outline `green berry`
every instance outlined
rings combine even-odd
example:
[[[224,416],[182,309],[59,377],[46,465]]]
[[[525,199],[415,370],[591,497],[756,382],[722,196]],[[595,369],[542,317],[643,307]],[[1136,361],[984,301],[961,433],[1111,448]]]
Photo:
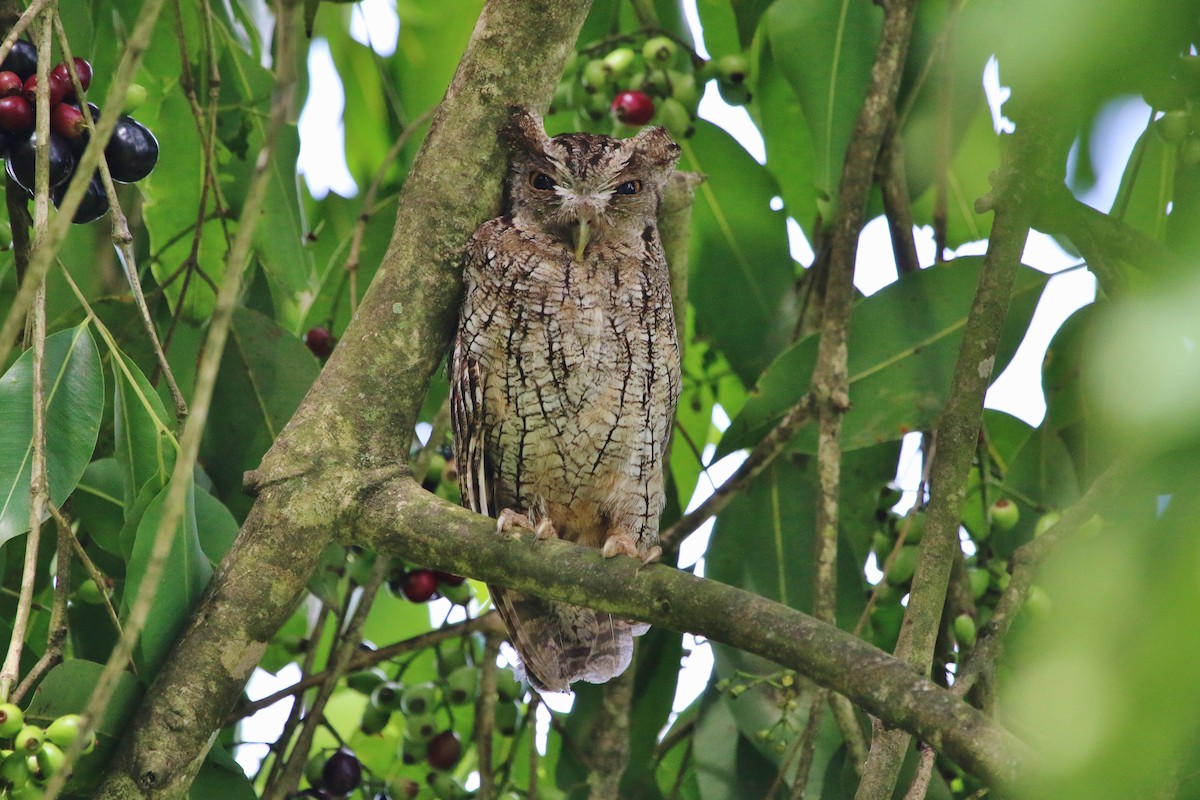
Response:
[[[65,755],[62,749],[52,741],[45,741],[36,753],[36,761],[42,778],[52,777],[60,771],[65,761]]]
[[[519,715],[517,705],[512,702],[499,701],[495,706],[494,711],[494,724],[496,731],[505,736],[512,736],[515,732]]]
[[[11,703],[4,703],[0,705],[0,738],[10,738],[17,734],[24,725],[24,718],[23,713],[19,707]]]
[[[748,104],[752,98],[752,94],[744,84],[738,83],[731,83],[723,80],[718,82],[718,89],[722,98],[727,104],[735,106],[740,106]]]
[[[716,59],[713,67],[719,80],[735,85],[740,85],[745,82],[748,71],[748,62],[742,55],[727,55]]]
[[[986,593],[990,585],[991,579],[991,575],[988,570],[979,568],[970,568],[968,571],[968,577],[973,597],[973,599],[978,600],[982,598]]]
[[[1182,142],[1187,137],[1191,126],[1188,114],[1185,110],[1176,110],[1167,112],[1155,122],[1155,131],[1164,142],[1175,144]]]
[[[695,117],[701,97],[694,74],[687,72],[677,72],[673,70],[669,72],[671,88],[671,97],[680,102],[688,112],[690,116]]]
[[[903,495],[903,490],[899,485],[893,482],[890,482],[880,489],[876,509],[882,511],[888,511],[902,499]]]
[[[400,707],[406,714],[417,715],[431,714],[435,707],[438,700],[438,694],[437,687],[431,683],[424,683],[411,686],[404,690],[400,703]]]
[[[323,779],[323,771],[327,756],[322,752],[311,754],[305,765],[304,771],[304,775],[310,786],[320,786]]]
[[[407,738],[417,743],[426,744],[438,733],[439,727],[433,713],[427,714],[412,714],[405,719],[405,734]]]
[[[74,593],[74,598],[84,603],[92,605],[101,605],[104,601],[105,593],[97,584],[93,579],[89,578],[81,582]]]
[[[497,671],[496,676],[496,680],[497,692],[502,699],[510,701],[515,701],[524,695],[524,689],[522,685],[516,678],[515,674],[510,669],[502,669]]]
[[[451,585],[441,584],[439,591],[442,596],[457,605],[466,606],[473,597],[473,593],[469,584],[465,582],[457,585]]]
[[[562,81],[557,86],[551,104],[550,113],[557,113],[574,107],[574,99],[575,83],[572,81]],[[430,480],[427,474],[426,483]],[[432,472],[432,463],[430,471]],[[440,473],[439,478],[438,482],[440,482]]]
[[[479,681],[479,671],[476,667],[465,665],[456,669],[446,677],[446,690],[445,695],[449,703],[456,705],[461,705],[472,702],[477,697]]]
[[[601,61],[602,66],[610,80],[617,80],[627,73],[635,58],[634,50],[626,47],[622,47],[614,50],[606,55]]]
[[[905,545],[896,552],[890,565],[886,568],[885,577],[888,583],[894,586],[908,585],[914,575],[920,550],[914,545]]]
[[[689,138],[695,131],[690,114],[685,106],[673,97],[666,97],[659,103],[659,113],[663,124],[675,139]]]
[[[435,797],[439,800],[462,800],[468,796],[464,787],[448,771],[438,773],[431,773],[429,777],[429,786]]]
[[[347,685],[354,691],[366,695],[372,694],[377,687],[388,682],[388,675],[377,666],[349,674],[346,678]]]
[[[0,765],[0,780],[12,787],[20,787],[26,784],[32,776],[32,772],[29,766],[26,752],[18,750],[9,754]]]
[[[1005,497],[1001,497],[993,503],[989,512],[990,521],[999,531],[1008,531],[1015,527],[1019,520],[1020,512],[1017,504]]]
[[[643,46],[643,57],[647,64],[653,64],[664,66],[670,62],[677,51],[677,46],[670,38],[663,36],[657,36],[647,40]]]
[[[893,544],[892,540],[887,534],[880,530],[876,530],[872,537],[872,548],[879,558],[886,558],[887,554],[891,551]]]
[[[147,89],[143,85],[136,83],[131,83],[126,91],[122,113],[127,115],[138,109],[146,102],[148,95]]]
[[[1035,584],[1030,587],[1024,602],[1024,607],[1034,618],[1044,618],[1049,615],[1052,609],[1052,602],[1048,593],[1040,586]]]
[[[969,614],[964,613],[956,617],[953,624],[955,639],[962,647],[969,648],[973,647],[976,641],[977,635],[977,630],[974,618]]]
[[[399,710],[403,704],[402,699],[406,691],[402,684],[391,681],[386,681],[375,688],[370,695],[371,705],[388,712]]]
[[[603,60],[592,60],[584,67],[582,75],[584,84],[593,91],[597,90],[608,82],[610,73]]]
[[[37,725],[27,724],[20,729],[14,738],[14,750],[18,752],[24,750],[26,754],[35,753],[42,745],[45,740],[45,731]]]
[[[54,720],[46,730],[46,738],[60,748],[69,748],[79,737],[83,724],[82,716],[75,714],[65,714]]]
[[[391,712],[380,708],[370,702],[364,709],[362,715],[359,728],[362,733],[366,735],[373,735],[381,733],[387,725],[390,719]]]
[[[1061,518],[1061,513],[1057,511],[1050,511],[1039,518],[1035,524],[1034,529],[1034,537],[1039,537],[1056,525]]]

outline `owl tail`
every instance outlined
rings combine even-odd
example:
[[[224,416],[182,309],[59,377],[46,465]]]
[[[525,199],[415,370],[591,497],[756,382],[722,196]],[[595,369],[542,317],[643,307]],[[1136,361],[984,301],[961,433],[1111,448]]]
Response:
[[[570,604],[545,600],[509,590],[488,586],[492,599],[507,627],[511,640],[522,661],[515,668],[518,678],[525,677],[536,689],[553,692],[568,692],[570,683],[581,680],[593,683],[603,683],[623,673],[632,660],[633,636],[643,634],[649,626]]]

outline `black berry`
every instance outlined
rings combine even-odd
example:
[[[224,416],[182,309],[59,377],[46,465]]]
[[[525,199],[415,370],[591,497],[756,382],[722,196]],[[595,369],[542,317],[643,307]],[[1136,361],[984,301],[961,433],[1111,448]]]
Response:
[[[94,221],[104,215],[111,207],[99,173],[95,172],[92,177],[83,198],[71,221],[76,224],[84,224]],[[60,207],[70,182],[65,182],[52,191],[52,199],[56,207]]]
[[[358,787],[361,781],[362,773],[361,764],[354,753],[348,749],[341,748],[330,756],[326,762],[322,772],[324,787],[330,792],[337,795],[348,794]]]
[[[0,70],[15,72],[23,80],[36,73],[37,65],[37,49],[32,43],[24,41],[16,41],[8,55],[0,65]]]
[[[127,183],[135,182],[149,175],[157,162],[159,151],[158,142],[148,128],[129,116],[123,116],[116,124],[111,138],[105,150],[105,155],[112,178],[118,182]]]
[[[7,163],[8,174],[31,194],[34,186],[35,164],[35,138],[31,136],[10,147]],[[52,188],[69,179],[74,168],[75,160],[70,148],[64,139],[52,133],[49,138],[49,183]]]

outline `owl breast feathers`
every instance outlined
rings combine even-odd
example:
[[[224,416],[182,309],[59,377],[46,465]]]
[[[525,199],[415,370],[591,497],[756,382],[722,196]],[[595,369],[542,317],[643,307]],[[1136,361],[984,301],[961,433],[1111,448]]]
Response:
[[[539,116],[520,111],[508,134],[514,156],[510,189],[511,213],[482,224],[465,247],[465,294],[451,360],[451,403],[456,453],[464,506],[500,519],[500,529],[516,522],[611,555],[622,553],[648,559],[657,553],[658,520],[664,504],[663,462],[679,393],[680,367],[667,268],[655,220],[663,189],[680,152],[663,128],[651,128],[626,141],[581,133],[547,137]],[[591,610],[489,586],[531,683],[539,689],[565,692],[572,681],[603,682],[623,672],[631,660],[633,637],[647,626]]]

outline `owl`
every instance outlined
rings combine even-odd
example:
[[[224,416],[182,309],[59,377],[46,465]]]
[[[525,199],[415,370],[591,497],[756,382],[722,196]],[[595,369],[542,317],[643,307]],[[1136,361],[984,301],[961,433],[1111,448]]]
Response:
[[[547,137],[540,116],[520,110],[506,133],[513,156],[508,213],[482,224],[464,250],[465,295],[450,362],[451,411],[460,486],[465,507],[496,518],[498,533],[517,525],[601,551],[605,557],[625,554],[648,562],[658,557],[658,520],[664,505],[664,460],[680,388],[680,365],[667,268],[655,218],[665,184],[679,156],[679,148],[662,127],[649,128],[626,140],[580,133]],[[564,692],[578,679],[600,684],[625,671],[631,660],[634,639],[649,627],[608,614],[489,586],[529,682],[541,691]]]

